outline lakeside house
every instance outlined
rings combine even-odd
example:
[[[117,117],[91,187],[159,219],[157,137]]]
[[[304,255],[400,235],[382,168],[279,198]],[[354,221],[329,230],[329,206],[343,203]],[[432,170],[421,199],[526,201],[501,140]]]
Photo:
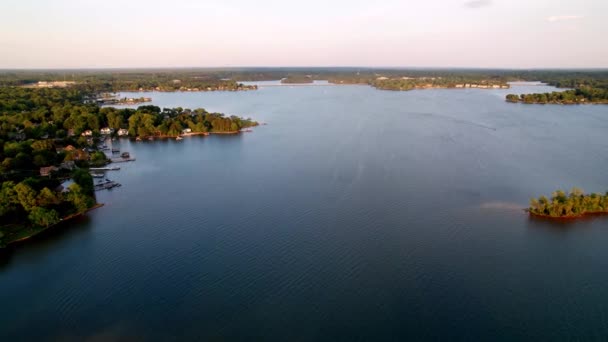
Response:
[[[40,172],[40,176],[45,177],[50,177],[52,172],[55,172],[59,170],[57,167],[53,166],[49,166],[45,167],[41,167],[39,171]]]
[[[76,168],[75,162],[73,161],[65,161],[61,163],[59,168],[61,169],[68,170],[72,170]]]
[[[123,128],[122,128],[120,129],[119,129],[117,133],[118,133],[118,136],[128,136],[129,134],[128,130]]]
[[[114,130],[113,129],[108,127],[103,127],[105,128],[101,128],[100,133],[103,135],[108,135],[112,134]]]
[[[92,136],[93,134],[94,133],[90,130],[86,130],[82,132],[81,135],[82,136]]]
[[[182,134],[188,134],[192,132],[193,131],[189,128],[186,128],[182,130]]]

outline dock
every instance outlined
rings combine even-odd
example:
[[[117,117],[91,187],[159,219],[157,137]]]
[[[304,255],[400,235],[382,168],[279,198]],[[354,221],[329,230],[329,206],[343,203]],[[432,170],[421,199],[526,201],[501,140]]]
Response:
[[[94,186],[94,190],[97,191],[104,190],[108,190],[116,187],[120,187],[122,185],[121,184],[114,181],[109,181],[108,179],[108,181],[100,183],[95,184]]]
[[[137,159],[133,158],[111,158],[111,162],[113,163],[117,163],[126,162],[134,161]]]
[[[116,167],[116,166],[114,167],[105,167],[93,168],[89,168],[90,171],[115,171],[120,170],[120,167]]]

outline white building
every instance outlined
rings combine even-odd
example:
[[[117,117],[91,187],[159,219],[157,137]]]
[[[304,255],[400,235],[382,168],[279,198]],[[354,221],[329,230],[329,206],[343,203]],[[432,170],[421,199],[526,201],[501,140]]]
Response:
[[[105,128],[101,128],[100,133],[103,135],[109,135],[113,133],[113,129],[112,128],[104,127]]]
[[[189,128],[184,129],[182,130],[182,134],[187,134],[192,132],[193,131]]]
[[[92,136],[93,134],[94,133],[90,130],[86,130],[80,134],[82,135],[80,136]]]
[[[128,130],[123,128],[122,128],[118,130],[118,135],[121,136],[128,136],[129,134]]]

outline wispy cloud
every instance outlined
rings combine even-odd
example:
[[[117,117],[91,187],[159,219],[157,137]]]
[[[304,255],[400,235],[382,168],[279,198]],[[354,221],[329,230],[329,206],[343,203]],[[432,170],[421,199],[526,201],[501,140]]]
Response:
[[[464,7],[474,9],[490,6],[492,3],[492,1],[490,0],[469,0],[471,1],[467,1],[464,3]]]
[[[575,15],[564,15],[560,16],[551,16],[546,18],[547,21],[552,22],[565,21],[578,20],[583,18],[583,16]]]

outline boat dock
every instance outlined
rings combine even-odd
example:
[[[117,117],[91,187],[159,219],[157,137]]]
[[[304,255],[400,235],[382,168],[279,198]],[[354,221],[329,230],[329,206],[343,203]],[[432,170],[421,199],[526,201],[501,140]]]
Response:
[[[117,163],[126,162],[134,161],[137,159],[133,158],[111,158],[111,162],[113,163]]]
[[[93,168],[89,168],[90,171],[115,171],[120,170],[120,167],[116,167],[116,166],[114,167],[105,167]]]
[[[97,191],[103,190],[107,190],[111,189],[115,187],[119,187],[122,185],[121,184],[114,181],[110,181],[108,180],[105,182],[101,182],[94,185],[94,190]]]

